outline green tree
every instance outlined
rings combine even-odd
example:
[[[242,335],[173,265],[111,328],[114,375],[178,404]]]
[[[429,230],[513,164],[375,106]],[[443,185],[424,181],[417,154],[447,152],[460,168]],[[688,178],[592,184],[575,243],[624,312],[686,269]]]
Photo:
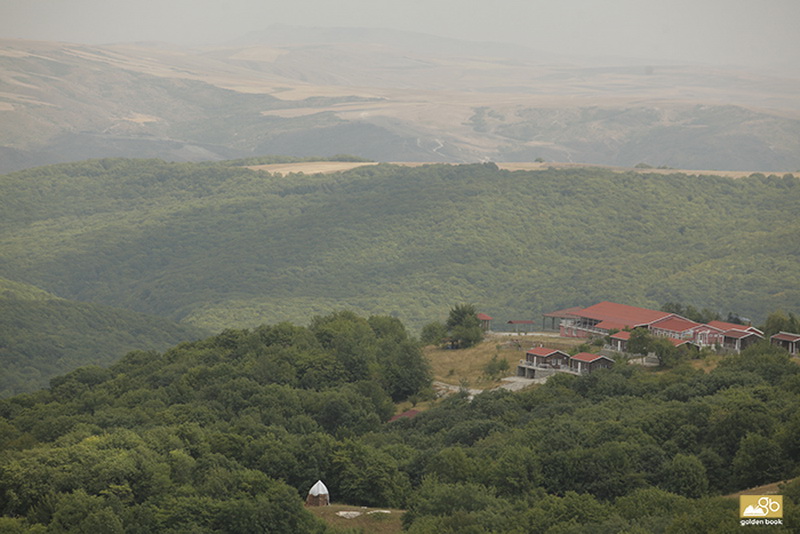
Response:
[[[631,331],[627,346],[627,351],[632,354],[637,354],[646,356],[648,354],[652,351],[651,345],[652,345],[653,336],[644,328],[636,328]]]
[[[395,402],[404,400],[430,386],[432,379],[430,365],[418,345],[407,339],[397,343],[390,340],[380,341],[378,348],[378,359],[380,379],[382,386]]]
[[[763,327],[762,328],[767,338],[780,332],[800,333],[800,321],[795,315],[790,312],[788,314],[782,310],[778,310],[769,314]]]
[[[331,459],[330,488],[338,493],[337,499],[355,505],[378,506],[402,506],[410,489],[410,484],[406,474],[398,469],[397,461],[386,452],[353,440],[347,440],[335,447]]]
[[[424,325],[420,335],[420,341],[426,345],[439,345],[447,336],[447,328],[445,324],[439,321],[434,321]]]
[[[369,324],[377,336],[377,355],[379,379],[382,386],[395,402],[404,400],[430,386],[432,378],[429,364],[417,342],[410,337],[402,322],[394,317],[386,316],[373,316],[368,319]]]
[[[497,378],[500,374],[508,370],[509,366],[508,362],[505,358],[499,359],[496,353],[489,362],[484,365],[484,371],[487,376],[493,379]]]
[[[684,306],[680,303],[674,302],[666,302],[661,308],[662,311],[676,314],[696,322],[705,323],[716,320],[721,320],[722,318],[720,314],[707,308],[700,310],[691,305]]]
[[[629,353],[644,355],[654,353],[662,367],[672,367],[678,362],[681,354],[679,350],[667,338],[656,336],[652,334],[644,328],[637,328],[632,331],[627,345],[627,349]]]
[[[491,489],[481,484],[467,483],[441,483],[434,476],[423,480],[422,484],[411,498],[407,510],[402,519],[404,527],[408,529],[417,521],[425,516],[451,517],[463,513],[477,512],[500,506],[500,501]]]
[[[442,449],[431,458],[427,469],[427,473],[434,475],[439,482],[446,483],[453,483],[466,482],[470,481],[477,468],[474,460],[467,455],[463,447],[456,446]]]
[[[470,304],[461,304],[451,308],[446,324],[451,342],[458,348],[468,348],[480,342],[483,338],[483,332],[480,326],[480,322],[474,305]]]
[[[731,465],[732,469],[733,484],[736,489],[742,489],[762,484],[774,482],[785,478],[786,472],[786,463],[779,446],[775,441],[765,436],[754,433],[748,433],[741,441]]]
[[[663,476],[663,488],[669,491],[686,497],[697,498],[704,496],[708,490],[708,479],[706,473],[706,469],[702,462],[694,455],[678,454],[666,466]]]
[[[663,367],[673,367],[678,361],[680,357],[679,349],[668,339],[663,337],[656,337],[651,340],[650,347],[659,361],[659,365]]]
[[[318,316],[313,319],[309,328],[315,335],[324,349],[328,350],[342,366],[349,379],[353,381],[375,378],[377,371],[377,342],[375,334],[367,320],[350,311],[340,311],[322,317]]]

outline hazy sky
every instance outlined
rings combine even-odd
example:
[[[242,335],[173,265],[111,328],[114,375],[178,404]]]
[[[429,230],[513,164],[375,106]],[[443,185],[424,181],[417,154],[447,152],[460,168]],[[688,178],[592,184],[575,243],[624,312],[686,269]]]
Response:
[[[0,0],[0,36],[97,44],[113,42],[158,40],[182,44],[219,43],[274,24],[305,26],[374,27],[414,31],[469,40],[520,43],[545,51],[576,55],[610,55],[712,63],[800,65],[800,0],[217,0]]]

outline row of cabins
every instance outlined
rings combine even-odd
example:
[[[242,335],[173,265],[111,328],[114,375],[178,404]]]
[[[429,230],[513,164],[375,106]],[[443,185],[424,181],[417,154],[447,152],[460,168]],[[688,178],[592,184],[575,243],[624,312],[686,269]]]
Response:
[[[605,301],[586,308],[573,308],[550,314],[561,318],[560,329],[561,336],[584,338],[610,335],[613,348],[624,352],[629,335],[628,331],[638,328],[646,328],[653,334],[671,339],[676,345],[689,344],[701,347],[714,346],[737,352],[764,338],[764,333],[755,327],[718,321],[712,321],[706,324],[693,321],[673,313],[642,308]]]
[[[554,320],[560,319],[560,332],[562,336],[569,337],[588,338],[609,335],[613,349],[624,352],[630,335],[630,330],[637,328],[647,328],[652,334],[668,338],[677,346],[690,344],[700,347],[717,347],[737,353],[764,338],[764,332],[752,326],[718,321],[712,321],[708,323],[698,323],[673,313],[653,310],[605,301],[586,308],[575,307],[544,315]],[[782,332],[770,337],[771,343],[784,347],[790,354],[797,355],[800,348],[800,335],[786,332]]]
[[[517,370],[517,376],[528,378],[538,378],[536,371],[540,370],[569,372],[579,374],[586,374],[599,369],[612,367],[614,361],[606,356],[583,352],[572,356],[560,350],[542,347],[537,347],[527,351],[524,360],[520,360]]]

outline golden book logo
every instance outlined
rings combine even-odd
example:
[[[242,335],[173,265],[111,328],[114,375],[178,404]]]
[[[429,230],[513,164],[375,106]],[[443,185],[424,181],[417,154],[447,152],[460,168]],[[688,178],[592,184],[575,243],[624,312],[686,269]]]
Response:
[[[783,495],[742,495],[740,498],[740,518],[757,518],[774,519],[783,517]]]

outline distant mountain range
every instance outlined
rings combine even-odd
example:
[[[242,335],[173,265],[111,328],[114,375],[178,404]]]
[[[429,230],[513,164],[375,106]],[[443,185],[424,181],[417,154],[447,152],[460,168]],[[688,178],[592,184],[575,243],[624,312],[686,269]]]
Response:
[[[546,160],[629,166],[639,163],[668,167],[775,172],[800,170],[800,80],[787,75],[626,60],[575,60],[508,45],[462,41],[387,30],[325,29],[273,27],[219,47],[194,49],[146,43],[101,46],[0,39],[0,172],[95,157],[155,157],[173,161],[219,160],[273,154],[304,156],[346,153],[381,161],[469,162]]]

